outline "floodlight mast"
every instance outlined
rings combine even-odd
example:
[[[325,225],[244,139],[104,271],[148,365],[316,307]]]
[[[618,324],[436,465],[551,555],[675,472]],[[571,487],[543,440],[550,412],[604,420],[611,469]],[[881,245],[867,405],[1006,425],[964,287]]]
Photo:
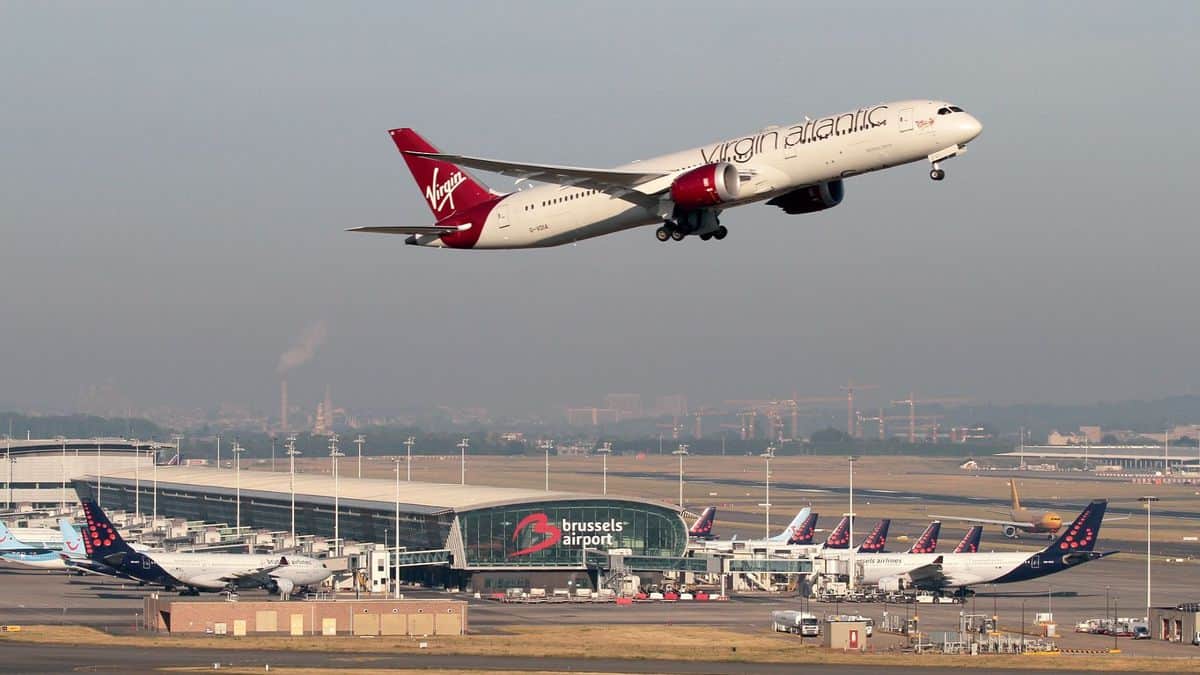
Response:
[[[290,486],[291,497],[290,508],[291,532],[292,546],[298,549],[298,544],[296,540],[295,512],[295,457],[303,453],[296,450],[296,443],[297,437],[294,435],[289,435],[286,439],[285,447],[289,460]]]

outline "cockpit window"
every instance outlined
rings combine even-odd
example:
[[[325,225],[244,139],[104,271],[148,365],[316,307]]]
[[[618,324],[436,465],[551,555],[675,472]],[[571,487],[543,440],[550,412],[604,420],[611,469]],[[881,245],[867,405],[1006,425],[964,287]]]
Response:
[[[950,106],[949,109],[953,112],[965,112],[963,109],[957,106]]]
[[[937,110],[937,114],[939,115],[943,115],[950,114],[951,110],[950,109],[946,107],[942,107]]]

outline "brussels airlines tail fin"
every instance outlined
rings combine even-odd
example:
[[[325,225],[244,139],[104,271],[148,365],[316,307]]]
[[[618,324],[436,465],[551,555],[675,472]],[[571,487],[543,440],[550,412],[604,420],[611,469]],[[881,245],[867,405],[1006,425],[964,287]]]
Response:
[[[101,508],[93,500],[85,499],[82,504],[86,522],[83,537],[83,541],[88,557],[115,567],[127,556],[135,551],[124,541]]]
[[[927,554],[936,552],[940,530],[941,522],[936,520],[931,522],[909,549],[908,553],[923,553]]]
[[[810,513],[798,529],[788,541],[788,545],[807,545],[812,544],[815,531],[815,526],[819,517],[819,513]]]
[[[887,534],[890,527],[891,519],[881,519],[868,536],[858,548],[858,552],[882,552],[886,546]]]
[[[716,506],[708,506],[702,513],[689,530],[689,537],[708,539],[712,537],[712,528],[715,520],[716,510]]]
[[[1094,500],[1081,512],[1070,526],[1065,528],[1060,535],[1045,551],[1055,553],[1067,553],[1075,551],[1093,551],[1107,505],[1107,500]]]
[[[397,148],[401,153],[436,220],[441,221],[457,213],[465,211],[479,204],[495,198],[486,187],[458,166],[447,161],[419,156],[411,153],[438,153],[437,149],[411,128],[391,129],[390,134]]]
[[[789,543],[795,532],[798,531],[811,512],[811,507],[804,507],[796,515],[784,530],[778,534],[770,537],[768,541],[784,543]]]
[[[825,543],[825,548],[836,549],[847,549],[849,546],[849,516],[843,516],[843,517],[828,537]]]
[[[983,529],[983,525],[972,525],[953,551],[955,553],[973,553],[978,552]]]

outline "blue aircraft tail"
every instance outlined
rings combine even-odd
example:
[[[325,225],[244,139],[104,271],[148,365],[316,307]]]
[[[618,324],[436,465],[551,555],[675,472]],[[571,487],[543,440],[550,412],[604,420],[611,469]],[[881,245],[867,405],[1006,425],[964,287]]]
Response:
[[[882,519],[876,525],[868,536],[858,548],[858,552],[883,552],[886,545],[888,531],[890,527],[891,519]]]
[[[7,552],[20,551],[25,552],[39,550],[39,547],[32,546],[16,538],[3,522],[0,522],[0,552]]]
[[[79,532],[74,526],[68,518],[59,518],[59,527],[63,540],[63,544],[60,553],[70,559],[77,559],[86,558],[87,554],[83,538]]]
[[[1089,504],[1046,550],[1046,552],[1061,553],[1065,554],[1077,551],[1090,551],[1094,549],[1107,504],[1107,500],[1094,500]]]
[[[85,529],[83,535],[83,541],[86,552],[89,558],[111,565],[114,555],[118,561],[135,551],[124,541],[104,512],[94,501],[85,499],[82,503],[85,516]]]
[[[927,554],[936,552],[940,530],[941,522],[936,520],[931,522],[910,548],[908,553],[914,553]]]
[[[792,535],[787,544],[796,545],[807,545],[812,544],[814,536],[816,524],[819,517],[818,513],[812,512],[808,517]]]
[[[978,552],[983,529],[983,525],[972,525],[954,550],[954,553],[973,553]]]
[[[843,516],[843,517],[829,535],[825,543],[825,547],[831,549],[849,549],[849,532],[850,516]]]
[[[810,507],[803,507],[796,515],[784,530],[778,534],[770,537],[767,541],[783,543],[788,543],[796,531],[800,529],[804,522],[809,516],[811,509]]]

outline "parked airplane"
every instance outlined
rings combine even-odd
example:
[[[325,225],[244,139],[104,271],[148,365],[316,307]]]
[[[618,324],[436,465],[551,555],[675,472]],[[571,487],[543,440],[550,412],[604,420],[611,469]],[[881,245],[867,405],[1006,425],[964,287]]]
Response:
[[[953,553],[973,553],[978,552],[983,529],[983,525],[972,525],[961,540],[954,549]]]
[[[711,540],[717,537],[711,532],[715,520],[716,512],[716,506],[707,506],[689,530],[689,538],[700,540]]]
[[[819,515],[818,513],[812,512],[793,532],[787,543],[790,545],[807,545],[812,544]]]
[[[842,518],[828,536],[825,541],[823,547],[829,549],[848,549],[849,545],[849,531],[850,521],[849,516],[843,516]]]
[[[941,524],[940,521],[932,521],[912,545],[907,553],[934,553],[937,547]]]
[[[884,590],[895,590],[902,586],[925,588],[964,588],[975,585],[1018,582],[1037,578],[1110,555],[1117,551],[1097,553],[1094,549],[1107,505],[1107,500],[1095,500],[1089,504],[1063,533],[1047,547],[1034,553],[1014,552],[929,554],[864,554],[858,557],[862,570],[862,583],[877,585]]]
[[[286,598],[294,589],[315,585],[327,579],[332,573],[319,560],[299,555],[292,556],[222,553],[140,553],[131,548],[121,537],[99,506],[90,500],[83,500],[86,527],[83,540],[89,558],[139,580],[165,587],[168,591],[181,588],[183,594],[198,595],[201,590],[216,591],[261,587]]]
[[[1021,507],[1017,488],[1014,481],[1010,481],[1011,493],[1011,508],[1009,512],[1010,520],[963,517],[959,516],[933,515],[932,517],[950,520],[965,521],[975,523],[1000,525],[1005,536],[1011,538],[1016,538],[1019,531],[1031,533],[1044,533],[1051,537],[1062,528],[1062,518],[1057,512],[1047,511],[1029,510]]]
[[[834,207],[843,201],[845,178],[923,160],[931,162],[930,178],[941,181],[945,175],[941,162],[966,152],[966,144],[978,136],[983,127],[975,117],[944,101],[910,100],[881,104],[781,127],[772,125],[740,137],[608,169],[511,162],[440,152],[409,127],[389,131],[434,215],[433,225],[355,227],[349,231],[408,235],[407,244],[451,248],[507,249],[555,246],[645,225],[657,224],[656,239],[679,241],[692,234],[704,240],[725,238],[729,230],[719,222],[723,210],[763,201],[790,214],[806,214]],[[474,169],[547,185],[505,194],[491,191],[465,170]]]
[[[788,545],[793,532],[799,529],[804,522],[808,519],[811,511],[811,507],[803,507],[781,532],[766,539],[758,539],[738,540],[735,534],[729,541],[704,541],[700,542],[705,550],[719,550],[748,549],[768,547],[783,547]]]

